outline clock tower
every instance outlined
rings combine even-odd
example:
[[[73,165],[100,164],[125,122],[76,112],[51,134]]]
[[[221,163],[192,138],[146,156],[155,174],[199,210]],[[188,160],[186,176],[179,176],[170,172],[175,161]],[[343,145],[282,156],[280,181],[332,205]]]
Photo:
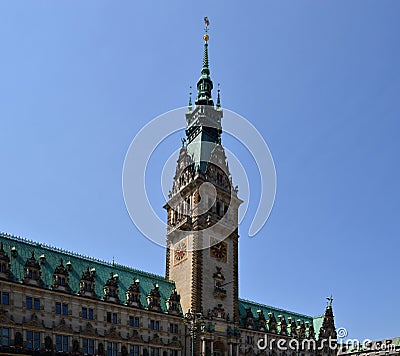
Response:
[[[171,192],[165,206],[168,218],[166,264],[166,278],[173,280],[180,295],[183,312],[190,310],[221,323],[232,322],[239,322],[238,299],[238,208],[242,202],[237,195],[237,189],[233,187],[232,180],[221,140],[223,111],[220,102],[220,91],[218,87],[217,101],[215,105],[212,96],[213,83],[210,76],[208,53],[208,45],[209,37],[206,30],[204,37],[204,54],[201,75],[197,83],[197,97],[193,106],[191,96],[186,117],[186,138],[182,142]]]

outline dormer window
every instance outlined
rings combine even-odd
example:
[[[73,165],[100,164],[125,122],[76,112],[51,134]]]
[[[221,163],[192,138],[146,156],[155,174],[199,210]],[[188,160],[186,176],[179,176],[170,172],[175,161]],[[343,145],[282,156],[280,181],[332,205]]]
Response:
[[[314,339],[315,337],[315,333],[312,321],[310,325],[307,321],[307,325],[308,337],[310,339]]]
[[[251,308],[246,308],[246,313],[245,322],[246,328],[251,329],[255,328],[254,327],[254,318],[253,314],[251,310]]]
[[[157,311],[161,311],[161,307],[160,303],[161,297],[158,284],[154,283],[153,285],[154,287],[150,292],[148,296],[147,297],[148,309],[151,310]]]
[[[56,267],[56,268],[53,275],[53,283],[52,288],[55,290],[70,292],[69,281],[69,275],[68,270],[64,267],[62,258],[61,260],[60,258],[60,265]]]
[[[280,328],[280,334],[283,335],[287,335],[287,323],[285,317],[281,315],[278,315],[278,319],[281,321],[279,322]]]
[[[4,250],[3,242],[1,242],[0,247],[0,278],[3,278],[8,279],[11,277],[10,264],[10,259],[8,255]]]
[[[88,266],[85,271],[82,274],[79,285],[79,295],[84,296],[92,297],[96,297],[95,290],[95,269],[89,270]]]
[[[11,249],[11,255],[13,258],[17,258],[18,254],[18,251],[16,246],[13,246]]]
[[[301,320],[297,320],[299,325],[298,328],[298,336],[301,338],[305,338],[306,336],[306,328],[304,320],[300,321]]]
[[[179,303],[180,305],[180,295],[178,294],[176,289],[174,289],[171,293],[170,297],[166,300],[167,309],[169,314],[176,314],[176,315],[180,314]]]
[[[46,257],[43,253],[39,258],[41,266],[42,265],[44,265],[46,261]]]
[[[35,259],[34,252],[33,250],[31,256],[31,258],[26,259],[25,268],[25,275],[24,280],[23,278],[24,283],[40,286],[44,285],[41,279],[41,275],[40,266],[39,262]]]
[[[270,333],[277,333],[277,322],[274,313],[270,313],[272,312],[268,313],[269,318],[268,323],[268,328]]]
[[[264,314],[262,310],[257,310],[258,317],[257,321],[258,329],[262,331],[265,331],[266,327],[266,319]]]
[[[290,331],[290,336],[295,337],[297,336],[297,326],[295,320],[290,317],[287,319],[289,319]]]
[[[140,283],[138,279],[134,279],[132,283],[126,292],[126,296],[127,304],[130,306],[141,307],[140,296],[140,288],[139,283]]]
[[[118,283],[119,279],[118,275],[111,272],[110,274],[110,278],[106,281],[106,285],[104,287],[104,300],[107,301],[118,303],[120,302],[118,294]]]

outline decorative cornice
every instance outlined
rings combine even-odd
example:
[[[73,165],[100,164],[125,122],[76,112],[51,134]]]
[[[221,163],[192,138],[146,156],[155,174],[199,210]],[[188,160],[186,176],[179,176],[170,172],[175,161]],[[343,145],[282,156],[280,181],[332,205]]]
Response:
[[[26,326],[36,328],[41,328],[39,329],[45,328],[44,324],[44,320],[40,321],[39,320],[36,314],[32,314],[32,315],[30,320],[26,322],[25,316],[23,319],[23,323],[22,323],[24,327]]]
[[[112,326],[109,330],[110,331],[106,332],[104,336],[108,338],[120,340],[126,340],[121,336],[121,332],[117,332],[116,327]]]
[[[73,332],[73,330],[71,324],[68,327],[67,325],[64,318],[62,318],[59,324],[53,328],[53,330],[61,332],[69,333]]]
[[[85,330],[82,330],[80,327],[80,334],[86,335],[89,336],[97,336],[99,335],[96,327],[95,329],[92,324],[89,321],[88,323],[87,321]]]
[[[8,311],[2,308],[0,308],[0,324],[16,325],[14,324],[16,324],[14,320],[13,319],[12,315],[10,316],[7,315]]]

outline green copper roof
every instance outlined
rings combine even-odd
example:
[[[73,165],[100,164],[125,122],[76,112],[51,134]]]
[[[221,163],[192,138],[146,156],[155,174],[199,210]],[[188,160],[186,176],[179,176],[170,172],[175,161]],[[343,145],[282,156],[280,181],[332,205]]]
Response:
[[[311,323],[313,322],[313,317],[302,314],[297,313],[262,304],[255,302],[243,299],[239,299],[239,312],[242,317],[246,315],[245,309],[250,308],[254,316],[257,316],[257,310],[262,310],[267,318],[268,313],[273,313],[277,318],[279,314],[280,315],[284,316],[287,321],[289,317],[295,320],[299,320]]]
[[[245,318],[247,314],[246,309],[250,308],[255,320],[256,320],[258,315],[257,311],[260,310],[264,313],[265,318],[268,320],[269,318],[269,313],[273,314],[278,322],[279,322],[278,316],[280,315],[284,317],[289,327],[289,318],[295,321],[298,326],[298,319],[299,321],[309,325],[313,325],[316,338],[318,336],[322,323],[324,316],[314,318],[314,317],[274,307],[243,299],[239,299],[239,310],[241,327],[245,327]],[[253,329],[257,329],[256,323]],[[279,327],[278,328],[278,332],[280,332]]]
[[[324,314],[313,318],[313,321],[314,329],[316,333],[316,335],[318,335],[321,328],[323,324],[324,316]]]
[[[210,77],[210,73],[208,55],[208,43],[206,40],[204,44],[203,64],[200,77],[197,84],[198,93],[196,102],[194,103],[197,105],[214,105],[212,98],[212,94],[211,94],[213,87],[213,83]]]
[[[161,297],[161,307],[164,312],[167,310],[165,300],[170,297],[171,293],[175,288],[175,284],[161,276],[145,272],[117,264],[107,262],[57,248],[52,247],[39,243],[4,233],[0,233],[0,242],[3,242],[4,250],[8,255],[10,259],[12,277],[13,281],[22,283],[24,275],[24,269],[26,260],[31,257],[32,250],[37,261],[40,263],[40,256],[44,255],[45,260],[41,267],[41,277],[44,283],[44,288],[50,289],[53,282],[53,274],[55,269],[60,263],[60,259],[63,259],[64,267],[69,260],[72,265],[72,269],[69,273],[69,284],[74,295],[79,291],[79,282],[83,272],[88,267],[90,269],[95,268],[95,291],[99,300],[104,296],[103,288],[106,282],[110,277],[110,273],[118,274],[119,286],[119,299],[123,304],[126,300],[125,292],[132,283],[134,279],[138,279],[140,283],[141,304],[145,307],[147,304],[146,297],[154,287],[153,282],[158,284]],[[12,257],[11,250],[14,246],[17,252],[17,257]]]

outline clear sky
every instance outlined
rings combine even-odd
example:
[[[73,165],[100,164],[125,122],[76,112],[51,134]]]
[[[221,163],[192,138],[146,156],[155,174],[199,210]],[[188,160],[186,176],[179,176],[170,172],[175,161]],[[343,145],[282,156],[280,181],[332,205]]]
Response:
[[[189,86],[195,86],[201,69],[203,17],[210,17],[210,63],[213,83],[221,82],[222,105],[242,115],[252,122],[267,142],[275,160],[277,175],[276,203],[267,224],[257,236],[250,239],[246,235],[256,203],[257,183],[240,231],[240,297],[311,315],[322,314],[326,297],[333,293],[336,326],[348,328],[349,337],[375,339],[400,336],[398,302],[400,198],[399,180],[400,58],[400,2],[395,0],[311,1],[161,1],[0,1],[0,3],[0,230],[110,261],[115,256],[116,262],[158,274],[164,274],[165,251],[139,234],[125,208],[121,185],[122,168],[126,152],[133,138],[147,122],[166,111],[187,105]],[[180,146],[179,136],[169,142],[171,153]],[[162,194],[153,204],[162,216]],[[244,158],[243,164],[252,177],[254,166]],[[160,176],[154,176],[154,190],[160,191]],[[155,167],[164,165],[159,155],[152,160]],[[224,143],[231,149],[238,149],[229,139],[224,136]]]

